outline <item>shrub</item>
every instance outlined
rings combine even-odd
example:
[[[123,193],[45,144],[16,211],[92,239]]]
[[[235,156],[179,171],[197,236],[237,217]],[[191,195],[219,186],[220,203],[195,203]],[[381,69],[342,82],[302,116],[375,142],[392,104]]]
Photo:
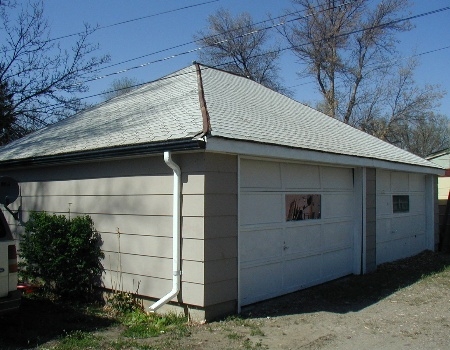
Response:
[[[100,277],[103,270],[100,260],[103,256],[100,246],[100,236],[95,229],[92,219],[88,216],[81,216],[69,219],[62,215],[51,215],[44,212],[33,212],[25,226],[25,233],[22,237],[19,253],[22,259],[21,268],[21,277],[42,282],[44,290],[48,291],[66,299],[83,300],[89,300],[93,298],[92,288],[94,284]]]
[[[143,306],[141,302],[131,293],[122,291],[114,291],[106,296],[106,302],[105,309],[116,315],[136,311],[143,311]]]

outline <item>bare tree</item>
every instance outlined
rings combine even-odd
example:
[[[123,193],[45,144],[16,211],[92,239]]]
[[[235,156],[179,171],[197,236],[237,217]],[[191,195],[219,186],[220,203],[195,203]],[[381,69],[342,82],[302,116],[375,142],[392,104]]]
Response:
[[[378,83],[374,90],[369,103],[361,104],[364,108],[357,110],[359,115],[363,117],[357,122],[361,129],[382,139],[395,144],[403,144],[401,133],[395,133],[400,129],[405,127],[412,130],[423,125],[430,125],[436,122],[436,116],[434,112],[445,93],[438,86],[426,85],[421,87],[416,84],[414,80],[414,70],[417,64],[414,60],[410,60],[407,64],[399,68],[397,72],[391,76],[379,76]]]
[[[12,95],[9,91],[7,82],[0,81],[0,145],[6,144],[12,140],[12,135],[13,133],[12,126],[14,122],[13,109],[13,104]],[[0,65],[0,73],[3,69]]]
[[[417,62],[411,60],[405,63],[399,59],[396,49],[396,34],[412,29],[409,22],[401,17],[409,5],[409,0],[386,0],[374,5],[370,0],[292,0],[303,10],[305,15],[285,26],[282,33],[288,40],[294,52],[305,67],[304,75],[314,77],[323,100],[318,106],[324,113],[348,123],[382,139],[423,156],[448,142],[448,130],[443,126],[446,122],[445,116],[434,114],[444,93],[438,86],[417,86],[413,78]],[[422,144],[426,140],[430,141],[429,145]]]
[[[425,115],[421,121],[417,123],[408,123],[403,125],[398,128],[398,133],[397,138],[400,142],[398,146],[420,156],[425,157],[431,154],[450,147],[449,122],[446,116],[430,112],[429,114]]]
[[[280,56],[280,52],[278,48],[273,46],[269,46],[270,39],[268,31],[254,24],[251,16],[247,13],[243,13],[233,17],[228,10],[220,9],[215,14],[208,16],[208,22],[209,26],[207,31],[201,31],[193,38],[203,47],[199,52],[199,60],[203,63],[219,67],[225,70],[246,77],[274,90],[284,93],[289,94],[288,89],[284,88],[280,81],[278,63]]]
[[[70,49],[64,50],[57,41],[50,38],[50,30],[44,15],[42,2],[24,3],[21,8],[15,8],[16,4],[8,3],[1,3],[0,10],[1,27],[0,31],[2,39],[0,50],[0,63],[3,68],[0,72],[0,82],[6,83],[13,102],[13,124],[10,129],[14,132],[13,138],[18,138],[27,133],[45,126],[69,115],[81,109],[83,105],[77,94],[88,90],[85,81],[92,77],[96,69],[109,60],[108,56],[97,57],[93,54],[99,47],[88,42],[88,37],[94,31],[86,24],[84,30]],[[13,18],[9,17],[14,13],[18,13]]]
[[[123,77],[124,78],[115,79],[108,88],[107,90],[103,91],[103,96],[102,96],[104,100],[108,100],[115,97],[119,96],[131,91],[137,87],[135,86],[139,85],[139,83],[137,79],[133,78]]]
[[[408,0],[386,0],[373,7],[369,0],[292,0],[304,11],[305,15],[285,26],[283,33],[292,47],[294,52],[306,68],[304,73],[315,78],[318,88],[324,99],[327,114],[334,118],[338,118],[347,123],[353,122],[355,108],[366,95],[374,79],[381,74],[388,74],[385,62],[392,59],[395,51],[395,33],[412,28],[407,21],[398,21],[400,15],[408,5]]]

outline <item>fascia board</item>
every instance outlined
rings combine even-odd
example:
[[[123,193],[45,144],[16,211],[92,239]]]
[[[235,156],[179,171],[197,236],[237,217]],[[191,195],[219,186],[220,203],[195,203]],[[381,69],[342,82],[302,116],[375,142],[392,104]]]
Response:
[[[147,144],[108,148],[109,149],[97,149],[80,152],[76,152],[65,154],[50,155],[21,159],[21,158],[4,161],[0,161],[0,169],[21,168],[44,165],[54,165],[66,163],[81,163],[89,161],[126,158],[143,156],[170,151],[174,152],[203,150],[205,147],[205,141],[198,139],[183,139],[179,140],[173,140],[156,142]]]
[[[430,166],[431,167],[420,166],[411,164],[392,162],[376,159],[337,154],[301,149],[290,148],[281,146],[227,139],[216,137],[209,137],[206,143],[206,152],[212,152],[238,154],[242,156],[254,157],[272,159],[278,159],[288,161],[299,161],[309,163],[318,163],[326,165],[349,167],[361,167],[385,169],[396,171],[438,175],[444,175],[445,171],[443,168]]]

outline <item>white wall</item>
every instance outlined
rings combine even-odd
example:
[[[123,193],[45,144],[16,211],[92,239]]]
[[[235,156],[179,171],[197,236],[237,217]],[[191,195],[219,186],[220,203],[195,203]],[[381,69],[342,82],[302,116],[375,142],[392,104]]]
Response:
[[[164,296],[172,287],[172,210],[173,172],[165,165],[162,155],[144,158],[42,167],[11,171],[6,174],[20,181],[21,197],[12,207],[22,206],[23,220],[27,222],[30,211],[43,211],[69,216],[84,215],[90,215],[103,240],[102,249],[105,255],[103,262],[105,272],[103,279],[104,287],[122,290],[156,298]],[[200,306],[204,304],[204,190],[205,176],[200,173],[183,173],[183,232],[182,253],[183,259],[182,302]],[[23,232],[23,227],[10,220],[13,230],[17,236]],[[181,161],[181,157],[174,155],[174,161]]]
[[[427,241],[427,213],[426,208],[433,205],[433,203],[427,203],[426,186],[426,175],[398,172],[392,172],[384,170],[377,170],[376,186],[377,190],[377,234],[376,238],[377,242],[377,264],[395,260],[414,255],[428,248]],[[409,196],[409,211],[404,213],[393,213],[393,195],[405,195]]]

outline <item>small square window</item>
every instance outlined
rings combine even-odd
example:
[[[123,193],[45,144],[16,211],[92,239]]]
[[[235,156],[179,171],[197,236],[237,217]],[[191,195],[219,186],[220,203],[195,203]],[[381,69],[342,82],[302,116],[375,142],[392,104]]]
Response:
[[[407,195],[393,195],[393,213],[402,213],[409,212],[409,196]]]

